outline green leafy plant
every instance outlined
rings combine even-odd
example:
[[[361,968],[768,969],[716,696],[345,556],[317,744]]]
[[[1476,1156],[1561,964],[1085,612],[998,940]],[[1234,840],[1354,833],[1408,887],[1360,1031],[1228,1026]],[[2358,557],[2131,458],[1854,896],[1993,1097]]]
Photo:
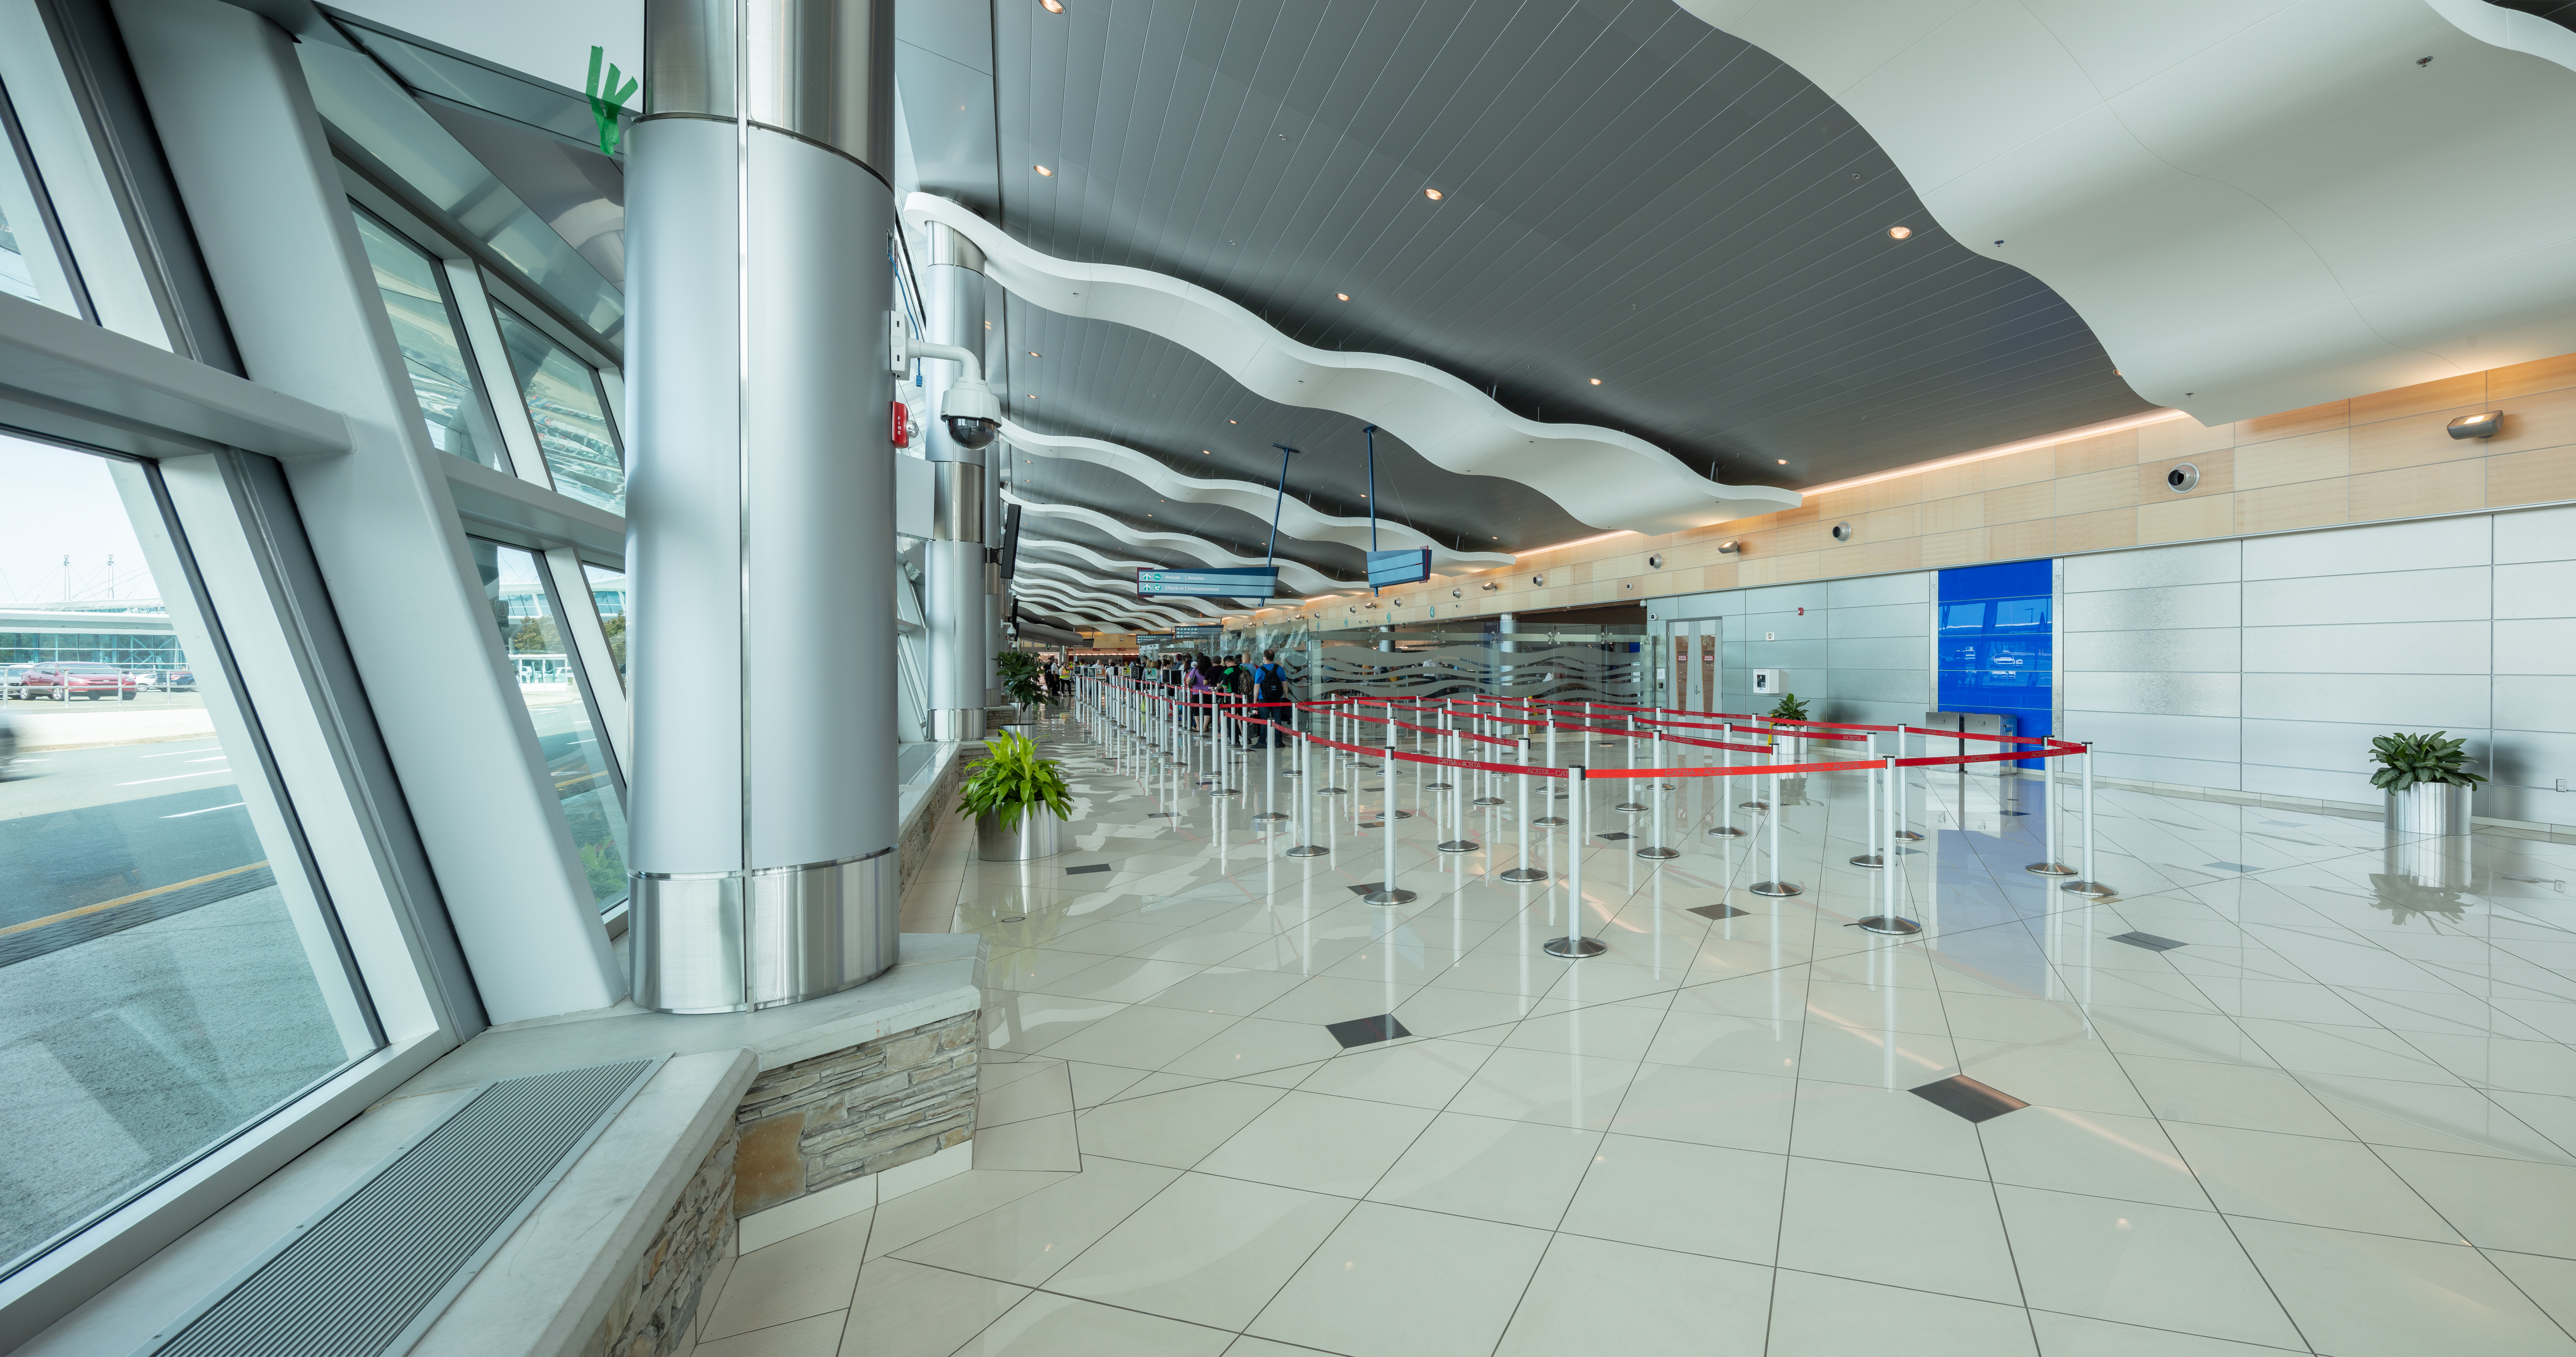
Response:
[[[1773,720],[1804,721],[1810,720],[1805,704],[1793,693],[1784,693],[1776,705],[1768,714]]]
[[[2430,735],[2398,733],[2373,739],[2371,761],[2382,766],[2371,777],[2372,786],[2393,792],[2424,784],[2473,786],[2487,779],[2466,771],[2462,765],[2467,761],[2464,738],[2445,738],[2446,732],[2438,731]]]
[[[957,811],[969,816],[996,815],[1002,829],[1016,829],[1023,814],[1041,805],[1062,818],[1070,818],[1069,792],[1056,761],[1039,757],[1034,739],[1003,730],[989,738],[987,757],[969,765],[961,786]]]
[[[994,658],[994,666],[1011,700],[1025,707],[1060,705],[1059,700],[1046,694],[1039,680],[1040,664],[1036,658],[1024,652],[1014,650],[997,653]]]

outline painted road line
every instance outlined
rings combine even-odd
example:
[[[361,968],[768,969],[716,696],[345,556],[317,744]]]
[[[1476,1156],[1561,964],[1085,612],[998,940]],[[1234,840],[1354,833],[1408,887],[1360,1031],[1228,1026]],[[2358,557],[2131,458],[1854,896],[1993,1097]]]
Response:
[[[265,860],[149,890],[0,928],[0,936],[14,934],[195,886],[260,869],[269,865]]]
[[[182,756],[197,753],[195,749],[185,749],[162,753],[141,755],[140,758],[152,758]]]
[[[159,818],[181,818],[245,806],[245,802],[235,802],[226,805],[167,815]]]
[[[214,769],[185,774],[126,782],[114,785],[123,786],[144,785],[161,781],[178,780],[200,776],[227,774],[230,769]]]

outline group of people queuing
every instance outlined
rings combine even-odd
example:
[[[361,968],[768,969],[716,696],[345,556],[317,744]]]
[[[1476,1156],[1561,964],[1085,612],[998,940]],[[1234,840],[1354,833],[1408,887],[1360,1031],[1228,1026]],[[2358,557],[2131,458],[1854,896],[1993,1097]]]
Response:
[[[1186,691],[1192,729],[1205,732],[1220,718],[1220,711],[1238,711],[1252,721],[1229,721],[1228,740],[1238,746],[1257,748],[1271,743],[1286,744],[1285,735],[1253,721],[1276,722],[1281,727],[1294,727],[1296,713],[1289,694],[1289,675],[1274,651],[1264,651],[1256,664],[1239,657],[1214,657],[1194,653],[1165,667],[1160,680]]]

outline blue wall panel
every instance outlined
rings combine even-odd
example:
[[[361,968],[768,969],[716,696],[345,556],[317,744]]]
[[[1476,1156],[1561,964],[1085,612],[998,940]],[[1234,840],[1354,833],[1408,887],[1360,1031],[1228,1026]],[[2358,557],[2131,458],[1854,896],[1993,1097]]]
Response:
[[[1937,636],[1938,702],[1941,710],[2011,714],[2016,718],[2016,733],[2027,737],[2052,734],[2054,645],[2052,563],[2046,559],[1947,569],[1939,571]],[[2036,759],[2021,761],[2021,767],[2038,767]]]

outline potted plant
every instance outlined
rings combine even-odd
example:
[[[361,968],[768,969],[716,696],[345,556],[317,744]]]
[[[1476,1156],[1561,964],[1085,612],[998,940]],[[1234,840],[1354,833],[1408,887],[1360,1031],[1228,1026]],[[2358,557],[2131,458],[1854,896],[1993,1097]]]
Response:
[[[1011,650],[997,653],[993,661],[996,674],[1001,679],[1008,697],[1019,709],[1024,720],[1033,710],[1056,704],[1056,699],[1046,693],[1040,679],[1041,668],[1038,660],[1026,652]]]
[[[2429,735],[2398,733],[2374,738],[2370,760],[2381,766],[2372,774],[2371,784],[2386,793],[2387,869],[2432,889],[2462,889],[2470,885],[2466,845],[2450,846],[2441,841],[2470,834],[2473,787],[2486,779],[2466,770],[2465,741],[2438,731]]]
[[[1070,813],[1069,793],[1056,761],[1039,757],[1035,740],[1003,729],[987,739],[987,756],[968,766],[959,794],[958,812],[976,817],[980,858],[987,861],[1026,861],[1052,857],[1060,851],[1060,824]]]
[[[1811,719],[1803,701],[1792,692],[1785,692],[1767,715],[1771,721],[1805,722]],[[1799,737],[1794,734],[1786,737],[1788,755],[1793,761],[1800,757]],[[1778,744],[1783,738],[1774,727],[1773,740]]]

